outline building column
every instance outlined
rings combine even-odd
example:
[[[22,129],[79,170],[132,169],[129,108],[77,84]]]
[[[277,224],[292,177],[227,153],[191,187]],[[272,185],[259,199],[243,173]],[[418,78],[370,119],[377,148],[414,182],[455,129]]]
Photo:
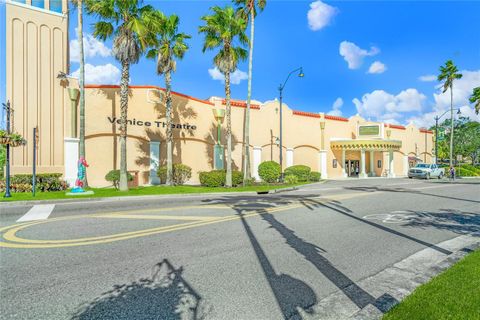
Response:
[[[253,147],[253,176],[258,182],[260,179],[258,172],[258,168],[261,162],[262,147]]]
[[[388,174],[387,177],[392,178],[396,177],[395,176],[394,167],[394,157],[393,150],[389,150],[388,162],[389,162],[388,170]]]
[[[294,150],[291,148],[287,148],[286,151],[286,168],[293,166],[293,160]]]
[[[374,151],[372,150],[370,150],[370,169],[369,176],[374,177],[375,175],[375,168],[374,155]]]
[[[366,173],[365,164],[366,160],[365,153],[365,149],[361,149],[360,167],[359,179],[360,178],[366,178],[369,176]]]
[[[152,185],[157,185],[161,183],[160,179],[157,174],[158,166],[159,168],[160,152],[160,142],[158,141],[151,141],[149,142],[150,148],[150,170],[149,183]]]
[[[403,175],[407,176],[408,175],[409,167],[408,155],[404,155],[403,158]]]
[[[328,178],[327,167],[327,151],[325,150],[320,150],[319,153],[319,172],[321,173],[321,177],[322,179],[326,179]]]
[[[347,176],[347,174],[345,169],[346,163],[345,165],[346,159],[346,150],[344,149],[342,149],[342,161],[341,165],[342,171],[342,177],[346,178]]]
[[[69,185],[71,187],[75,186],[75,182],[77,177],[77,163],[79,159],[79,138],[64,138],[64,168],[65,172],[64,176],[65,180]]]

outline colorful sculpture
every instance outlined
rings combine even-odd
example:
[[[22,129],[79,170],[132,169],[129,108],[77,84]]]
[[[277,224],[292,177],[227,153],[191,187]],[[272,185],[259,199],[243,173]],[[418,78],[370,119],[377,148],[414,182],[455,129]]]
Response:
[[[73,193],[78,193],[85,192],[83,188],[86,175],[86,167],[88,167],[88,165],[84,157],[80,157],[77,163],[77,178],[75,182],[75,187],[70,191]]]

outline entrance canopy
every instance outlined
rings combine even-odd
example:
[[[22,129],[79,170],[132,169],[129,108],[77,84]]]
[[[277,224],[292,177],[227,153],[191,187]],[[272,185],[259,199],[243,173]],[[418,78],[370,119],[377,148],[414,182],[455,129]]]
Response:
[[[402,147],[402,142],[398,140],[382,139],[330,139],[330,145],[332,150],[356,150],[358,151],[363,150],[386,151],[394,150],[398,150]]]

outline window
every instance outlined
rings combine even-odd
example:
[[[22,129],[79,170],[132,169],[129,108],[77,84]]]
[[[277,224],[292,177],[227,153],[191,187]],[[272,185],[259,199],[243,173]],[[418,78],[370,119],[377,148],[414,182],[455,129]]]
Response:
[[[377,163],[377,168],[382,168],[382,160],[378,160]]]
[[[32,6],[44,9],[45,7],[45,1],[43,0],[32,0]]]
[[[22,4],[26,4],[26,0],[12,0],[15,2],[22,3]]]
[[[333,159],[333,164],[332,162],[333,168],[337,168],[337,160],[335,159]]]
[[[62,13],[62,0],[50,0],[50,10],[55,12]]]

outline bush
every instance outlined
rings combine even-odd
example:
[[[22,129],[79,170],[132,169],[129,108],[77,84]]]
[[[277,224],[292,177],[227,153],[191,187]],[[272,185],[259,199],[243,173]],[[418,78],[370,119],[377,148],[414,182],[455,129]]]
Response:
[[[317,182],[321,180],[321,173],[313,171],[309,173],[309,178],[308,180],[312,182]]]
[[[200,182],[202,186],[211,187],[220,187],[225,185],[226,181],[226,170],[213,170],[209,172],[200,172],[199,175]],[[241,171],[232,170],[232,185],[235,186],[242,184],[243,180],[243,175]]]
[[[111,184],[116,188],[114,189],[118,189],[119,185],[120,175],[120,170],[110,170],[105,177],[105,181],[106,180],[113,183]],[[127,179],[128,181],[132,181],[133,180],[133,176],[128,172],[127,173]]]
[[[295,175],[290,174],[285,176],[284,181],[287,184],[297,184],[298,182],[298,177]]]
[[[477,167],[470,164],[464,164],[459,167],[461,168],[474,172],[478,174],[480,174],[480,167]]]
[[[277,162],[273,161],[267,161],[261,163],[258,168],[258,173],[261,179],[266,182],[269,183],[277,182],[281,175],[281,168],[279,164]]]
[[[192,170],[189,166],[182,164],[173,164],[172,173],[172,181],[174,185],[182,185],[191,178],[191,174]],[[159,177],[162,184],[166,184],[167,172],[167,167],[166,165],[158,168],[157,173]]]
[[[293,175],[297,177],[299,181],[304,182],[309,180],[309,175],[311,171],[311,168],[305,165],[295,165],[285,169],[285,176],[289,175]]]
[[[477,173],[473,171],[461,167],[457,167],[455,168],[456,176],[461,177],[466,177],[479,176],[480,174]]]
[[[36,190],[44,192],[55,191],[59,191],[66,190],[68,187],[67,183],[61,179],[62,174],[58,173],[52,173],[48,174],[36,174]],[[32,184],[33,174],[19,174],[11,177],[10,182],[10,188],[12,192],[31,192],[33,187]],[[5,182],[3,179],[0,183],[0,190],[2,193],[5,189]]]

